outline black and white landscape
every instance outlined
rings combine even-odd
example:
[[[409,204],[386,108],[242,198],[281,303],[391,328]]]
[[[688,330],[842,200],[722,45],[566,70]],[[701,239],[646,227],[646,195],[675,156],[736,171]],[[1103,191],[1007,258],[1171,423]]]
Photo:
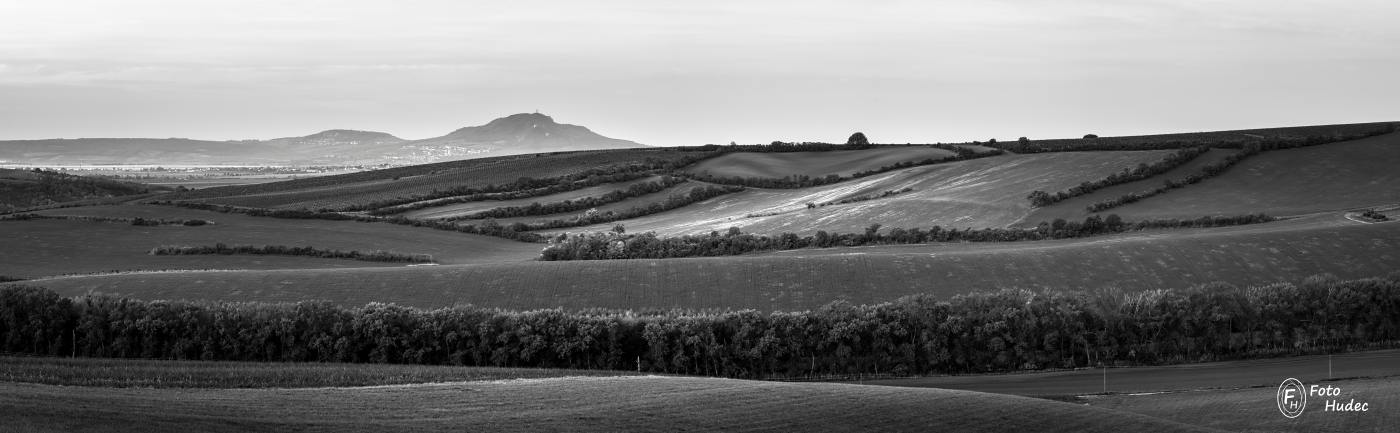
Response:
[[[0,5],[0,409],[0,431],[1388,431],[1400,418],[1400,119],[1396,108],[1396,6],[1382,2],[690,2],[185,2],[151,1]]]

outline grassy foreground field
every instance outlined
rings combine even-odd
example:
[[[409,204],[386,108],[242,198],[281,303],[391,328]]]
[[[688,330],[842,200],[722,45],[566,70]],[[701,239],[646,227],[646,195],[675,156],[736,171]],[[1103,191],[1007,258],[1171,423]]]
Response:
[[[1104,392],[1106,376],[1108,393],[1139,393],[1261,387],[1276,386],[1285,378],[1296,378],[1308,383],[1319,383],[1329,378],[1329,364],[1332,378],[1381,377],[1400,376],[1400,350],[1380,350],[1330,355],[1312,355],[1280,358],[1146,367],[1109,368],[1105,376],[1103,369],[1091,369],[1018,374],[943,376],[873,380],[864,382],[870,385],[943,388],[1016,395],[1050,397],[1078,396]]]
[[[560,262],[529,262],[449,266],[295,270],[255,270],[217,273],[139,274],[70,277],[26,282],[69,296],[95,291],[146,299],[190,299],[293,302],[319,298],[350,306],[382,301],[420,307],[448,306],[461,303],[520,310],[560,307],[570,309],[601,307],[624,309],[672,308],[795,311],[813,309],[839,299],[868,305],[922,292],[941,297],[981,290],[1048,287],[1088,290],[1107,286],[1133,290],[1182,287],[1218,281],[1244,286],[1298,280],[1314,274],[1329,273],[1348,279],[1390,274],[1400,262],[1400,223],[1363,224],[1333,213],[1272,223],[1221,228],[1147,231],[1080,239],[1030,242],[939,244],[796,250],[762,255],[710,258]]]
[[[636,431],[944,431],[983,432],[1024,430],[1078,432],[1157,431],[1207,431],[1211,430],[1136,414],[1056,401],[964,391],[883,387],[825,383],[777,383],[725,379],[640,376],[636,377],[577,377],[352,388],[278,389],[169,389],[76,387],[0,382],[0,424],[13,431],[210,431],[566,431],[589,432]]]
[[[1378,379],[1363,379],[1320,382],[1303,380],[1305,385],[1332,386],[1342,388],[1337,397],[1310,397],[1303,413],[1294,419],[1285,418],[1277,408],[1275,401],[1278,384],[1253,388],[1144,395],[1115,395],[1083,399],[1089,406],[1145,415],[1218,429],[1240,432],[1379,432],[1394,431],[1400,420],[1400,377]],[[1344,404],[1351,400],[1367,403],[1369,411],[1363,412],[1324,412],[1326,399],[1336,400]]]

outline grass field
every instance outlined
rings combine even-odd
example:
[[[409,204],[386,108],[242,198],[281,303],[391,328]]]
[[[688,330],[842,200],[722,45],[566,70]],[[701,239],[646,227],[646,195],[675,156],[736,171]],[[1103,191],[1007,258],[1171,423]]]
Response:
[[[1341,143],[1266,152],[1243,161],[1221,175],[1182,189],[1172,191],[1109,211],[1130,219],[1145,217],[1179,217],[1209,215],[1229,215],[1253,212],[1263,212],[1273,215],[1290,215],[1400,203],[1400,147],[1400,132]]]
[[[1279,358],[1148,367],[1109,368],[1107,372],[1107,392],[1120,394],[1219,389],[1226,390],[1266,386],[1276,387],[1285,378],[1296,378],[1306,383],[1317,383],[1329,379],[1329,355],[1309,355]],[[1060,397],[1104,393],[1104,369],[1079,370],[995,375],[971,375],[889,379],[866,381],[869,385],[942,388],[1027,396]],[[1340,378],[1400,376],[1400,350],[1380,350],[1330,355],[1331,377]]]
[[[1081,239],[1010,243],[970,243],[797,250],[759,255],[711,258],[566,262],[531,262],[441,266],[344,269],[258,270],[219,273],[147,274],[92,276],[30,281],[67,296],[94,290],[145,299],[195,299],[293,302],[315,298],[354,306],[376,301],[423,307],[447,306],[463,303],[520,310],[560,307],[568,309],[603,307],[626,309],[673,308],[790,311],[812,309],[836,300],[868,305],[922,292],[944,297],[968,292],[1009,287],[1091,289],[1112,285],[1127,290],[1182,287],[1216,281],[1240,285],[1255,285],[1282,281],[1295,282],[1313,274],[1330,273],[1346,279],[1390,274],[1400,262],[1400,223],[1365,224],[1351,221],[1335,213],[1272,223],[1221,228],[1147,231]]]
[[[821,152],[798,152],[764,153],[740,152],[727,154],[700,162],[686,168],[684,172],[721,177],[739,177],[778,178],[801,175],[821,177],[833,174],[845,177],[857,172],[873,170],[903,162],[952,157],[954,152],[942,149],[918,146],[914,147],[886,147],[858,150],[848,150]]]
[[[629,232],[653,231],[663,235],[694,234],[739,227],[746,232],[764,234],[791,232],[807,235],[820,230],[831,232],[860,232],[874,222],[889,227],[1000,227],[1022,220],[1032,209],[1025,195],[1034,190],[1056,191],[1087,181],[1095,180],[1122,169],[1159,160],[1171,151],[1132,151],[1128,152],[1085,152],[998,156],[898,170],[830,185],[790,190],[758,189],[722,196],[675,210],[623,221]],[[820,203],[905,188],[914,189],[895,198],[807,209],[806,203]],[[612,225],[595,225],[566,231],[606,231]]]
[[[487,380],[534,379],[560,377],[629,375],[629,372],[585,370],[374,364],[235,362],[27,357],[0,356],[0,382],[26,383],[68,386],[163,388],[294,388],[372,386]]]
[[[639,431],[946,431],[983,432],[1024,430],[1078,432],[1159,431],[1211,431],[1201,428],[1131,413],[1056,401],[964,391],[896,388],[826,383],[779,383],[707,378],[642,376],[634,377],[578,377],[351,388],[281,389],[175,389],[74,387],[0,382],[0,424],[13,431],[81,431],[87,427],[110,431],[477,431],[565,431],[588,432]]]
[[[1353,399],[1359,402],[1366,402],[1370,409],[1366,412],[1324,412],[1326,397],[1309,396],[1304,412],[1294,419],[1285,418],[1277,408],[1275,401],[1278,383],[1256,388],[1142,395],[1115,395],[1082,400],[1090,406],[1144,415],[1223,430],[1241,432],[1379,432],[1394,431],[1400,419],[1400,378],[1393,377],[1381,379],[1365,379],[1319,382],[1303,380],[1304,385],[1329,385],[1341,388],[1340,395],[1332,399],[1344,404]]]
[[[6,248],[0,249],[0,275],[28,277],[120,270],[335,268],[396,265],[319,258],[251,256],[152,256],[147,254],[150,249],[162,245],[213,245],[217,243],[262,245],[313,246],[318,248],[362,251],[385,250],[413,254],[431,254],[438,263],[478,263],[529,260],[537,255],[540,246],[491,237],[379,223],[264,218],[163,206],[139,205],[118,205],[45,210],[41,214],[133,218],[201,219],[215,222],[204,226],[134,226],[126,224],[60,220],[0,221],[0,237],[6,239]]]
[[[1192,160],[1165,173],[1145,179],[1112,186],[1098,190],[1092,193],[1062,201],[1049,206],[1034,209],[1018,226],[1034,226],[1042,221],[1052,221],[1057,218],[1062,218],[1068,221],[1080,221],[1092,214],[1086,211],[1086,207],[1100,201],[1116,198],[1129,193],[1150,191],[1162,186],[1166,179],[1180,180],[1199,173],[1204,166],[1224,160],[1228,156],[1240,150],[1214,148]],[[1109,209],[1101,214],[1115,214],[1117,209]]]

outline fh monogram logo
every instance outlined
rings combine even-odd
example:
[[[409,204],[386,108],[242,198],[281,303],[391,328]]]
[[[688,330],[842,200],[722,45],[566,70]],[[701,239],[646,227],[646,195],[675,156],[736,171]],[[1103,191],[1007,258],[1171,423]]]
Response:
[[[1278,389],[1276,397],[1278,408],[1283,415],[1289,418],[1296,418],[1303,412],[1306,406],[1308,391],[1300,381],[1294,378],[1289,378],[1282,382]]]

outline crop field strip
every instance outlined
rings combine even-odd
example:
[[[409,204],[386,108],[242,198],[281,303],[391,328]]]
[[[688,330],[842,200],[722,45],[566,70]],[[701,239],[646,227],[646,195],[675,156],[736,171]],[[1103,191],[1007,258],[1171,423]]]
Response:
[[[877,303],[920,292],[944,297],[975,291],[1014,287],[1049,287],[1088,290],[1111,285],[1126,290],[1181,287],[1218,281],[1239,285],[1262,284],[1328,272],[1347,279],[1391,273],[1400,257],[1400,223],[1362,224],[1328,213],[1296,220],[1237,227],[1138,232],[1090,238],[1031,242],[940,244],[799,250],[737,257],[606,261],[491,263],[458,266],[238,271],[206,276],[199,273],[106,275],[30,281],[69,296],[95,291],[149,299],[251,300],[289,302],[312,299],[328,300],[347,306],[383,301],[419,307],[439,307],[462,303],[521,310],[562,307],[570,310],[598,307],[628,309],[675,308],[728,310],[750,308],[766,311],[796,311],[816,308],[839,298],[855,303]]]
[[[627,150],[562,153],[539,156],[502,157],[498,160],[468,160],[388,169],[342,175],[240,187],[208,189],[182,194],[178,198],[230,205],[277,209],[317,208],[334,208],[425,194],[435,190],[445,190],[466,186],[480,186],[511,183],[522,177],[547,178],[582,172],[588,169],[650,159],[673,160],[702,156],[705,152],[688,152],[658,149]]]
[[[310,246],[325,249],[372,251],[387,250],[430,255],[439,263],[487,263],[530,260],[538,255],[539,246],[486,236],[430,230],[382,223],[264,218],[163,206],[139,205],[118,205],[47,210],[39,214],[90,217],[193,219],[214,221],[209,225],[191,227],[169,226],[153,227],[94,222],[54,220],[0,221],[0,235],[15,242],[0,252],[0,275],[33,277],[88,272],[175,269],[210,269],[334,268],[391,265],[385,264],[299,257],[200,256],[149,256],[150,249],[162,245],[196,245],[231,244]]]
[[[651,176],[631,181],[598,185],[581,189],[534,197],[504,200],[488,200],[460,203],[456,203],[402,212],[397,215],[412,219],[437,219],[469,216],[474,213],[502,207],[521,206],[527,206],[533,203],[555,203],[589,197],[601,196],[614,191],[624,190],[632,185],[658,181],[661,176]]]
[[[817,177],[829,175],[849,176],[854,173],[871,170],[901,162],[951,157],[955,154],[947,150],[918,146],[905,147],[884,147],[861,150],[844,150],[821,152],[765,153],[737,152],[711,158],[685,168],[686,173],[704,173],[719,177],[751,177],[774,178],[802,175]]]

